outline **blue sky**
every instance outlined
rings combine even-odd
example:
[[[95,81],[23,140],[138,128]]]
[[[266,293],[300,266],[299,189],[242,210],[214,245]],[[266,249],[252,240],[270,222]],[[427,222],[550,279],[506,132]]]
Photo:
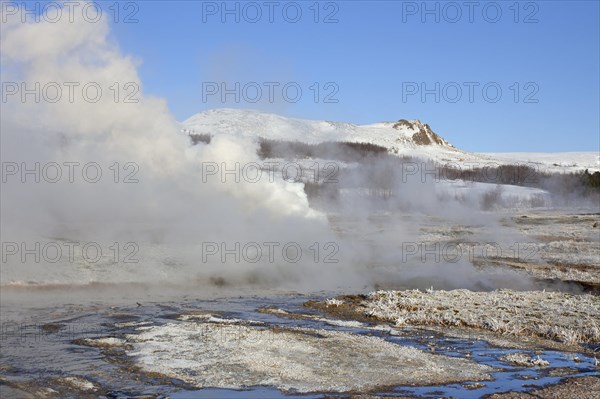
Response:
[[[216,107],[253,108],[296,117],[367,123],[404,119],[420,119],[459,148],[473,151],[600,151],[599,93],[600,89],[600,10],[598,1],[558,1],[518,2],[473,2],[472,15],[464,1],[452,2],[361,1],[319,2],[315,8],[315,1],[273,2],[272,24],[266,1],[249,2],[141,1],[137,10],[121,1],[118,21],[112,23],[114,37],[124,52],[140,60],[140,72],[145,92],[165,98],[177,119],[182,120],[202,110]],[[222,101],[220,94],[206,91],[223,83],[232,90],[239,81],[241,97],[238,103],[231,93]],[[294,97],[296,86],[303,90],[298,102],[283,97],[282,86],[289,83]],[[114,18],[114,1],[101,2],[106,13]],[[264,82],[275,82],[273,103],[268,102],[268,88]],[[124,18],[133,12],[136,23],[125,23]],[[292,23],[296,16],[296,3],[302,12],[298,22]],[[231,9],[240,11],[223,15],[224,4]],[[250,82],[256,82],[248,86],[244,96],[241,89]],[[431,90],[425,97],[421,96],[422,89]],[[262,87],[260,98],[255,85]]]

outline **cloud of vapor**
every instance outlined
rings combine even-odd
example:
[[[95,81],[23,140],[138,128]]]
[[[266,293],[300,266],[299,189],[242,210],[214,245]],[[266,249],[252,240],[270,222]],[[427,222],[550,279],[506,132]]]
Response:
[[[431,162],[415,158],[401,158],[386,152],[369,151],[369,145],[356,145],[349,149],[346,143],[315,147],[292,143],[281,142],[272,145],[266,153],[278,158],[292,160],[307,154],[317,153],[323,164],[332,159],[341,160],[341,167],[335,182],[320,182],[309,189],[311,204],[333,216],[330,220],[345,241],[358,244],[362,266],[358,268],[362,282],[366,285],[389,289],[434,287],[444,289],[467,288],[477,290],[490,290],[498,288],[527,289],[546,288],[547,283],[536,281],[521,272],[499,267],[486,267],[490,258],[510,260],[517,262],[542,261],[523,249],[537,239],[519,232],[509,221],[516,208],[521,212],[546,204],[549,198],[542,190],[477,182],[470,182],[442,175]]]
[[[312,279],[311,274],[301,270],[302,263],[271,262],[261,270],[262,263],[243,265],[214,258],[214,262],[202,262],[202,242],[225,242],[229,248],[236,243],[295,242],[306,248],[316,241],[324,243],[335,240],[323,216],[310,208],[301,183],[286,182],[279,178],[274,181],[241,182],[201,181],[202,166],[208,162],[257,162],[257,144],[251,141],[224,137],[214,141],[211,146],[191,146],[162,99],[144,95],[134,59],[123,54],[111,38],[107,19],[91,24],[75,14],[75,20],[62,19],[58,22],[21,22],[19,15],[7,15],[1,31],[3,96],[1,129],[3,173],[2,194],[2,240],[32,248],[38,243],[43,247],[48,241],[101,243],[104,250],[116,241],[121,248],[132,241],[139,247],[137,264],[123,264],[112,252],[93,264],[83,259],[65,260],[65,254],[53,265],[36,260],[34,255],[22,257],[23,251],[2,260],[3,284],[20,282],[85,283],[101,281],[155,281],[159,279],[190,282],[208,278],[215,274],[236,276],[260,272],[254,279],[259,281],[269,269],[286,269],[271,273],[272,281],[277,273],[289,274],[291,280]],[[90,182],[83,178],[82,166],[95,164],[103,176],[99,181]],[[43,172],[50,163],[60,165],[62,179],[49,183]],[[23,99],[21,89],[34,90],[40,86],[41,98],[29,93]],[[81,90],[86,84],[92,84],[87,101]],[[62,95],[56,102],[53,87],[62,87]],[[102,95],[97,99],[95,87],[101,87]],[[16,86],[20,93],[9,94]],[[123,181],[133,176],[129,185]]]
[[[470,212],[480,198],[457,198],[454,193],[439,192],[435,183],[403,182],[392,172],[398,166],[385,160],[364,160],[368,166],[342,176],[338,186],[378,188],[380,184],[400,194],[385,203],[387,214],[413,213],[412,222],[390,216],[375,222],[372,215],[384,204],[371,196],[352,195],[331,200],[326,214],[312,208],[302,182],[289,182],[276,173],[274,180],[201,179],[206,165],[261,163],[257,140],[225,135],[214,136],[209,144],[192,145],[168,110],[164,99],[144,95],[134,59],[121,53],[111,36],[107,19],[94,24],[77,17],[72,21],[22,23],[19,16],[8,16],[1,29],[3,95],[1,126],[1,154],[3,166],[1,203],[3,254],[2,285],[127,283],[170,284],[194,288],[208,284],[226,287],[251,286],[317,290],[375,285],[384,281],[400,285],[433,285],[437,288],[494,288],[521,279],[523,275],[480,273],[467,261],[444,267],[403,259],[400,243],[417,241],[423,221],[430,222],[429,216],[447,218],[454,223],[500,225],[493,217]],[[36,100],[34,93],[7,95],[8,83],[16,83],[20,91],[55,82],[64,92],[58,101]],[[50,243],[65,250],[68,245],[79,244],[72,258],[64,252],[56,262],[38,261],[23,250]],[[63,177],[56,183],[34,178],[50,163],[61,165]],[[99,243],[104,253],[92,262],[81,254],[81,247],[90,242]],[[94,183],[82,178],[82,165],[97,164],[103,177]],[[86,101],[82,94],[83,86],[92,83],[103,91],[98,101]],[[297,260],[282,251],[286,244],[298,244],[304,255]],[[262,251],[255,262],[235,258],[244,247],[249,258],[255,259],[258,246]],[[74,166],[73,182],[68,179],[66,164]],[[265,254],[270,245],[275,245],[273,260]],[[72,101],[66,84],[75,85]],[[19,249],[3,246],[7,242],[18,244]],[[8,166],[19,169],[8,174]],[[126,262],[130,255],[138,262]],[[529,287],[528,280],[518,286]]]

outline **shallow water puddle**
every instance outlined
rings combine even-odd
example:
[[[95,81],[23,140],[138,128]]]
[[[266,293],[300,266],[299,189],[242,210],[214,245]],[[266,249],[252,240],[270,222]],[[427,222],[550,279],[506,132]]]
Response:
[[[336,320],[301,305],[311,298],[302,296],[250,297],[176,303],[146,304],[115,308],[96,306],[92,311],[88,308],[39,309],[25,322],[10,321],[11,312],[3,312],[1,374],[4,384],[12,388],[27,387],[51,388],[62,394],[82,392],[109,397],[132,397],[143,395],[178,398],[311,398],[324,397],[326,391],[321,384],[314,385],[321,394],[302,393],[298,390],[309,392],[311,379],[326,377],[305,369],[294,375],[294,370],[288,371],[286,391],[276,390],[277,378],[268,386],[254,386],[246,389],[198,388],[193,381],[202,381],[202,375],[183,377],[194,370],[182,364],[180,378],[139,371],[142,363],[136,355],[136,335],[150,341],[149,331],[160,333],[163,326],[188,326],[192,323],[203,328],[196,331],[196,340],[203,353],[211,350],[207,327],[228,326],[256,331],[302,330],[306,335],[299,342],[311,344],[298,346],[295,350],[304,351],[309,360],[315,347],[326,352],[325,337],[334,337],[343,341],[332,340],[331,352],[340,352],[341,344],[348,339],[369,343],[377,340],[417,349],[426,355],[471,362],[496,369],[490,372],[492,380],[461,378],[459,382],[420,387],[399,384],[380,390],[385,395],[416,395],[427,397],[451,396],[465,398],[479,398],[492,392],[523,391],[558,382],[566,376],[600,375],[592,357],[581,354],[567,354],[555,351],[529,351],[494,347],[485,341],[457,338],[421,329],[393,329],[386,326]],[[539,356],[550,363],[548,367],[518,367],[499,359],[513,352],[525,353],[533,357]],[[230,376],[218,375],[227,369],[215,369],[215,363],[207,362],[206,367],[213,366],[213,382],[221,378],[230,385],[237,377],[235,368],[229,370]],[[284,317],[256,310],[269,306],[302,315],[296,317]],[[268,347],[284,362],[289,347]],[[254,371],[262,372],[258,381],[269,381],[269,367],[262,365]],[[344,354],[343,365],[355,367],[350,354]],[[239,345],[234,342],[220,342],[212,348],[222,350],[224,345]],[[364,391],[379,392],[375,387],[365,384]],[[332,384],[331,389],[342,389],[342,385]],[[261,361],[270,360],[266,351]],[[344,370],[350,375],[360,371]],[[246,375],[250,382],[257,376]],[[217,353],[213,360],[220,361]]]

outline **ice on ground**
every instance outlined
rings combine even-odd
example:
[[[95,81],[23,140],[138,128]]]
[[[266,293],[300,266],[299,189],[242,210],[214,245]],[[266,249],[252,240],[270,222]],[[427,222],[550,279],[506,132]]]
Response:
[[[386,386],[416,384],[421,385],[468,381],[477,381],[489,379],[492,368],[468,360],[427,353],[414,348],[388,342],[380,338],[341,332],[301,328],[285,328],[268,329],[244,325],[188,322],[188,321],[155,326],[138,334],[128,335],[128,341],[133,343],[133,349],[129,354],[145,372],[158,373],[185,381],[197,387],[215,387],[237,389],[252,386],[274,386],[280,389],[304,392],[344,392],[354,390],[364,391]]]
[[[333,326],[360,328],[371,328],[371,326],[355,320],[349,320],[331,319],[304,313],[293,313],[282,309],[270,307],[266,307],[258,310],[259,312],[273,315],[284,318],[297,319],[320,321]],[[333,298],[332,300],[327,300],[327,306],[337,306],[329,304],[329,301],[333,301],[333,303],[339,302],[340,306],[344,302]]]
[[[246,322],[241,319],[237,319],[233,318],[229,319],[220,317],[216,315],[209,313],[203,313],[197,314],[192,313],[188,314],[183,314],[177,318],[180,320],[185,321],[195,320],[213,323],[232,324],[238,324]],[[263,324],[265,323],[259,322],[254,322],[254,324]]]
[[[113,347],[122,346],[128,343],[124,340],[119,338],[111,337],[104,337],[102,338],[90,339],[88,338],[80,340],[79,342],[84,345],[98,347]]]

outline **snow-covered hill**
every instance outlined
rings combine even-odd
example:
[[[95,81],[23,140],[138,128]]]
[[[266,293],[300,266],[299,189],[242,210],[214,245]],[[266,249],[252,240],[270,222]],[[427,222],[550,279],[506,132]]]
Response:
[[[466,152],[456,148],[434,132],[428,125],[418,120],[401,120],[394,122],[384,122],[366,125],[357,125],[349,123],[298,119],[253,110],[231,109],[206,110],[191,117],[182,123],[182,131],[189,134],[208,135],[230,134],[246,137],[258,137],[275,140],[288,141],[297,141],[312,144],[324,142],[359,142],[375,144],[387,148],[390,153],[428,159],[441,163],[453,162],[463,165],[494,163],[499,164],[534,164],[542,171],[567,172],[586,169],[600,170],[600,155],[594,152],[541,154],[537,153],[518,153],[502,154]]]

